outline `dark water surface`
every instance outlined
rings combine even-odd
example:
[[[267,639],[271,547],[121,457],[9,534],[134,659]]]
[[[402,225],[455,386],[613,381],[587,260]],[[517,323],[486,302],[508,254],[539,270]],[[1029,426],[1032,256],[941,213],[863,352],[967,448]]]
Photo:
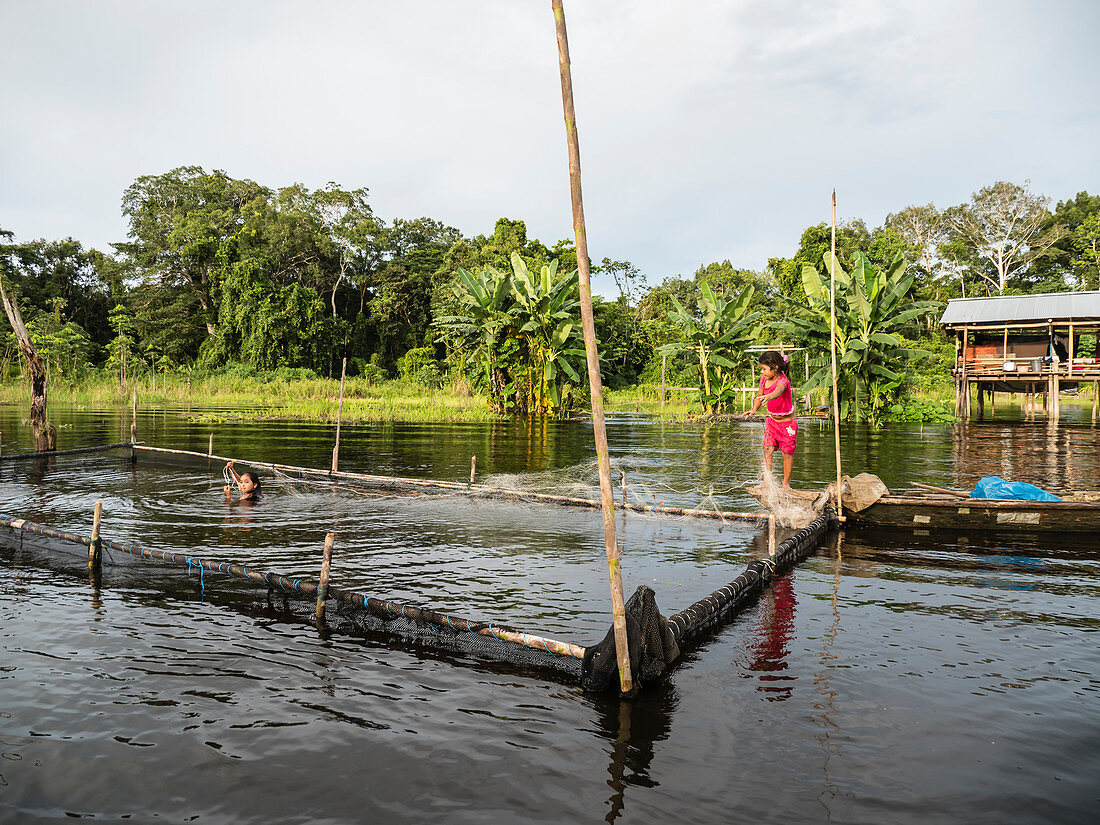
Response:
[[[1100,810],[1100,557],[1096,538],[1015,534],[928,535],[850,530],[836,535],[729,625],[689,651],[664,685],[629,703],[587,694],[549,675],[319,629],[270,609],[221,578],[132,564],[107,564],[102,587],[92,587],[81,560],[40,541],[0,543],[0,823],[94,821],[242,823],[475,822],[629,822],[1092,823]],[[0,465],[0,511],[87,535],[95,499],[104,499],[104,536],[316,580],[324,533],[338,532],[334,583],[588,645],[610,625],[599,513],[451,496],[383,496],[264,474],[265,501],[254,507],[223,503],[221,464],[95,454]],[[1059,427],[1004,418],[957,427],[900,426],[844,432],[845,472],[872,471],[897,489],[913,481],[967,486],[986,473],[1054,488],[1100,489],[1100,430],[1073,409]],[[463,480],[476,453],[480,482],[551,492],[590,493],[595,478],[590,426],[583,422],[521,424],[352,426],[342,430],[341,470]],[[743,486],[758,476],[759,424],[672,425],[627,416],[608,422],[612,454],[635,500],[750,510]],[[733,579],[765,546],[753,526],[627,515],[620,523],[625,587],[650,584],[668,614]],[[205,451],[212,431],[215,453],[302,466],[329,466],[333,427],[285,423],[233,423],[231,411],[206,411],[202,421],[172,410],[141,415],[138,435],[152,445]],[[128,439],[129,416],[113,411],[53,409],[62,448]],[[797,485],[822,485],[833,476],[831,432],[804,424],[794,470]],[[5,454],[30,447],[22,410],[0,407]]]

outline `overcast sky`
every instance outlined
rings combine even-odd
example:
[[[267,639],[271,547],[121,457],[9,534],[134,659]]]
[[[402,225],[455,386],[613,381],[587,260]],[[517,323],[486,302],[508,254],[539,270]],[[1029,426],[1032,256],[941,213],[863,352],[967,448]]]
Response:
[[[828,219],[830,190],[836,186],[839,218],[862,218],[872,227],[911,203],[950,206],[998,179],[1024,183],[1058,202],[1083,190],[1100,194],[1100,4],[1096,0],[900,2],[741,0],[565,0],[571,47],[590,254],[635,262],[653,284],[716,260],[761,270],[770,256],[793,254],[804,227]],[[525,220],[530,235],[549,243],[573,236],[556,46],[550,0],[316,0],[312,2],[165,0],[0,0],[4,34],[0,48],[0,225],[22,239],[72,237],[100,249],[127,236],[119,200],[134,178],[194,164],[276,188],[295,183],[369,188],[375,212],[385,219],[432,216],[471,235],[490,232],[501,215]]]

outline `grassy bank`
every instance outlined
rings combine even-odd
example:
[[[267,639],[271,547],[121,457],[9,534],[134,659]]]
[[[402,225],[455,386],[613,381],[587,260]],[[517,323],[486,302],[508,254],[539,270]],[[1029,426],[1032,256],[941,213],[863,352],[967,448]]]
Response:
[[[219,374],[202,376],[174,375],[142,378],[133,383],[121,384],[115,376],[92,376],[79,383],[50,382],[49,401],[92,408],[127,407],[136,388],[141,406],[175,409],[201,417],[229,415],[247,420],[272,419],[335,422],[339,404],[339,380],[310,377],[264,375]],[[485,398],[474,393],[465,382],[452,382],[437,390],[402,380],[376,382],[358,377],[346,380],[343,416],[345,422],[487,422],[502,418],[491,412]],[[669,420],[683,420],[702,414],[697,392],[667,392],[663,407],[658,387],[644,385],[605,393],[606,413],[641,413]],[[953,421],[954,388],[937,387],[892,408],[885,420],[900,422]],[[24,380],[11,380],[0,384],[0,402],[21,406],[29,403],[29,388]],[[1092,389],[1084,388],[1076,401],[1063,395],[1062,404],[1092,404]],[[736,402],[728,412],[739,413],[744,405]]]
[[[233,416],[252,420],[275,419],[318,421],[336,421],[339,404],[340,380],[313,378],[282,379],[259,376],[214,375],[205,377],[158,376],[156,381],[146,377],[124,385],[115,378],[94,377],[75,384],[53,382],[49,389],[49,401],[88,407],[116,407],[129,405],[136,388],[140,405],[192,410],[199,416],[213,410],[231,408]],[[437,390],[401,381],[374,382],[353,378],[345,382],[343,418],[346,422],[392,421],[417,422],[489,421],[495,418],[484,400],[460,385]],[[13,381],[0,385],[0,403],[28,404],[29,392],[25,382]]]

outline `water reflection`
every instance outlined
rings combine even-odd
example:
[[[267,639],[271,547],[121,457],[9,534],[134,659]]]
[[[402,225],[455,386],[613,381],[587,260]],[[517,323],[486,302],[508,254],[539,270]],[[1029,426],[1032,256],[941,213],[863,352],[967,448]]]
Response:
[[[825,810],[827,818],[831,819],[830,802],[838,796],[839,788],[830,777],[830,764],[834,756],[840,756],[840,744],[832,739],[840,734],[840,728],[834,719],[838,694],[833,684],[832,672],[837,656],[832,650],[840,627],[839,592],[841,578],[843,531],[837,531],[833,540],[834,548],[832,565],[831,623],[822,637],[822,645],[819,655],[819,668],[814,675],[814,699],[812,703],[815,713],[814,722],[821,729],[816,737],[823,756],[823,785],[816,799]]]
[[[668,738],[672,719],[678,701],[672,688],[666,682],[631,701],[624,701],[600,699],[597,704],[601,735],[611,742],[610,760],[607,769],[607,785],[613,790],[607,801],[606,822],[612,823],[625,813],[625,792],[628,787],[651,788],[660,785],[651,776],[656,744]]]

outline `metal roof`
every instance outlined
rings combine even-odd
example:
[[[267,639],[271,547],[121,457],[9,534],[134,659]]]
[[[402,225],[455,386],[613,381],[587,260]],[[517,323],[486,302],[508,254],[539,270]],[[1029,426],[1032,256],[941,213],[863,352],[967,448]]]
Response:
[[[1084,321],[1100,321],[1100,291],[1070,292],[982,298],[966,298],[950,300],[940,321],[940,325],[951,326],[1008,323],[1016,323],[1077,320]]]

